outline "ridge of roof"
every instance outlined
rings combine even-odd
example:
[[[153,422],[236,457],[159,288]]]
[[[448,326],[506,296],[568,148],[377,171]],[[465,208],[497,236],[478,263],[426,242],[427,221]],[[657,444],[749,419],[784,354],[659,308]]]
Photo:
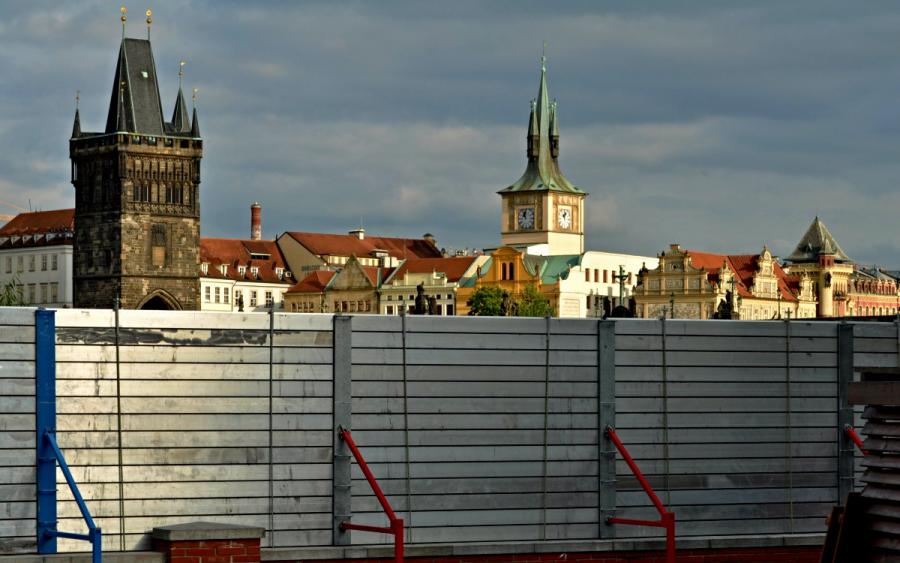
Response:
[[[7,236],[26,235],[57,232],[74,231],[74,207],[65,209],[29,212],[20,213],[0,228],[0,236]]]

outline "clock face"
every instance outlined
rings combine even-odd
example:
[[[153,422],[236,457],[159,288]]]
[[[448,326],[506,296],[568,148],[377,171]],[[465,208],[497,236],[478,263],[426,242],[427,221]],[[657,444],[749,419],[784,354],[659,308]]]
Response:
[[[568,208],[560,208],[558,212],[558,224],[560,228],[565,229],[569,229],[572,224],[572,211]]]
[[[534,209],[529,207],[527,208],[522,208],[518,209],[517,220],[519,229],[534,229]]]

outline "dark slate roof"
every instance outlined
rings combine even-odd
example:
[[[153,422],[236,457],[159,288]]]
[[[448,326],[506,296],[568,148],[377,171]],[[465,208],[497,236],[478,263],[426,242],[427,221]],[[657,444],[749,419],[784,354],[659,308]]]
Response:
[[[560,169],[557,158],[553,156],[550,144],[551,136],[558,138],[557,106],[555,101],[551,102],[548,93],[546,77],[546,68],[542,60],[540,84],[537,99],[532,101],[532,108],[529,121],[528,135],[537,143],[536,155],[530,150],[525,173],[514,183],[498,193],[529,191],[555,191],[582,194],[586,192],[570,183]]]
[[[154,136],[163,136],[165,128],[154,59],[150,42],[142,39],[124,38],[121,44],[113,85],[106,128],[106,133],[113,133],[121,130]],[[124,92],[120,101],[120,85],[125,82]]]
[[[181,86],[179,88],[171,123],[166,125],[168,130],[173,133],[191,133],[191,124],[188,115],[187,108]]]
[[[820,255],[834,255],[836,262],[848,262],[852,261],[843,251],[822,221],[816,216],[814,220],[798,244],[794,251],[786,260],[793,263],[816,262]]]

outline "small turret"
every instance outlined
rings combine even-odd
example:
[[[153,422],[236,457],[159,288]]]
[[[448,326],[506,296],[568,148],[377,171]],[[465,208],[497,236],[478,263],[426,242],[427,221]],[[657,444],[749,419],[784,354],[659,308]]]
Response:
[[[531,102],[531,107],[528,131],[527,136],[527,158],[530,160],[536,159],[539,153],[540,133],[540,127],[538,122],[536,108],[537,102],[533,99]]]
[[[171,122],[173,133],[188,133],[191,129],[191,125],[188,120],[187,109],[181,86],[179,88]]]
[[[200,138],[200,133],[198,116],[196,107],[194,107],[193,111],[191,131],[191,136],[195,138]]]
[[[557,103],[554,99],[550,106],[550,122],[549,129],[550,127],[549,138],[550,142],[551,156],[553,159],[557,159],[559,155],[559,134],[557,116]]]
[[[81,136],[80,116],[79,111],[76,107],[76,109],[71,138],[77,138]]]

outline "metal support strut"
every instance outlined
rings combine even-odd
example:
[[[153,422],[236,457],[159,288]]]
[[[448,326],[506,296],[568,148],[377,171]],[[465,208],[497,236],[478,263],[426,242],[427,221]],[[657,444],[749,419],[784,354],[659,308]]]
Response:
[[[675,563],[675,514],[667,510],[629,453],[613,427],[608,426],[605,431],[605,436],[612,441],[660,515],[660,521],[613,517],[607,518],[607,523],[629,525],[656,527],[664,528],[666,532],[666,563]]]
[[[864,448],[864,444],[861,438],[853,426],[847,424],[844,428],[845,432],[850,439],[864,456],[868,455],[868,451]]]
[[[37,542],[38,552],[43,554],[56,553],[57,547],[56,538],[82,540],[92,543],[92,563],[102,563],[102,530],[94,522],[56,440],[55,349],[55,311],[40,309],[35,312],[35,333],[37,453]],[[88,529],[86,534],[57,531],[56,467],[57,462],[64,476]]]
[[[339,432],[340,439],[345,442],[353,455],[389,520],[389,527],[382,527],[358,524],[345,521],[340,524],[341,530],[354,530],[388,534],[394,536],[395,542],[395,552],[394,559],[395,563],[402,563],[404,559],[404,522],[402,518],[397,517],[354,441],[349,431],[340,427]]]

